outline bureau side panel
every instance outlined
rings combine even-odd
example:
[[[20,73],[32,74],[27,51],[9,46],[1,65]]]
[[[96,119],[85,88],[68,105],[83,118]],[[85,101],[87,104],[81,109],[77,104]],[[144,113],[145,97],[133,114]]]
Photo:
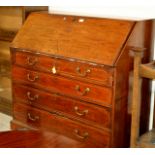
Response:
[[[122,54],[119,62],[116,67],[115,72],[114,92],[113,105],[113,113],[112,118],[113,116],[112,123],[113,128],[112,137],[112,147],[127,147],[129,143],[129,137],[127,133],[128,127],[126,124],[127,124],[127,116],[128,98],[128,86],[129,68],[129,56],[126,48]]]

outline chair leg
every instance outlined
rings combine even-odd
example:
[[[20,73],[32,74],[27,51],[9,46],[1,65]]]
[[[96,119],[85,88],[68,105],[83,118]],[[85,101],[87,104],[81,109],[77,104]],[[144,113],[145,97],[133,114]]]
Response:
[[[139,130],[140,114],[140,66],[141,62],[142,52],[135,52],[134,55],[135,53],[134,62],[134,71],[133,88],[132,105],[132,114],[131,131],[131,136],[130,147],[135,147],[137,146],[137,142],[139,135]]]

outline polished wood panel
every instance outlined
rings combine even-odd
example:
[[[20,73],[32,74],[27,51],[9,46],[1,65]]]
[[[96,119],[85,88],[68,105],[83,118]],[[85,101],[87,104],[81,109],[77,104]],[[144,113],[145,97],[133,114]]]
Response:
[[[109,86],[112,86],[113,82],[113,68],[108,67],[103,65],[101,66],[98,65],[93,63],[80,62],[76,60],[70,59],[70,61],[68,61],[62,58],[51,57],[38,54],[31,54],[33,53],[26,51],[28,52],[17,51],[16,53],[14,50],[13,54],[14,60],[14,64],[31,69],[46,72],[52,74],[59,75],[67,77],[74,78],[87,82],[95,83],[97,84]],[[54,71],[53,69],[55,69],[55,73]]]
[[[91,62],[104,64],[106,65],[113,66],[127,38],[135,23],[134,21],[129,21],[106,19],[84,17],[66,16],[47,14],[46,15],[37,13],[31,15],[25,23],[24,26],[17,35],[12,44],[12,47],[16,48],[32,50],[33,51],[45,53],[52,55],[54,55],[72,58],[78,59]]]
[[[128,99],[129,83],[129,48],[124,47],[126,48],[122,49],[124,50],[120,56],[120,58],[118,62],[117,63],[117,67],[115,71],[115,79],[116,79],[114,83],[114,98],[115,100],[112,108],[113,108],[113,120],[112,124],[113,128],[113,134],[112,138],[113,144],[114,145],[118,147],[128,147],[129,145],[129,135],[130,123],[127,118],[128,114],[128,109],[129,103]],[[121,125],[121,129],[120,127]],[[118,140],[119,138],[119,142]]]
[[[45,111],[34,108],[21,104],[16,103],[15,105],[14,103],[14,119],[29,125],[30,126],[37,128],[41,130],[45,130],[54,132],[62,134],[77,140],[82,141],[87,144],[88,143],[95,144],[95,146],[98,145],[98,147],[109,147],[110,141],[110,133],[107,129],[107,131],[97,129],[90,126],[85,125],[81,123],[76,122],[61,116],[56,115],[51,113],[45,112]]]
[[[34,131],[30,130],[27,130],[23,131],[9,131],[1,132],[0,135],[0,148],[74,148],[92,147],[91,144],[85,146],[85,144],[75,140],[69,138],[55,133],[48,132]]]
[[[27,104],[31,106],[37,107],[41,109],[43,109],[50,112],[61,113],[61,114],[73,119],[74,117],[78,119],[78,120],[82,120],[82,123],[86,123],[91,124],[93,123],[93,126],[97,126],[99,128],[111,128],[111,109],[98,106],[95,106],[86,102],[82,102],[65,97],[58,95],[54,93],[46,93],[43,91],[39,91],[38,89],[34,89],[32,88],[19,85],[14,85],[13,88],[13,94],[14,102],[16,103],[21,102]]]
[[[40,88],[54,92],[56,92],[68,96],[80,99],[86,101],[95,103],[99,105],[111,106],[112,94],[112,89],[95,85],[88,84],[65,78],[48,74],[47,74],[40,72],[36,72],[19,67],[15,66],[14,65],[12,69],[13,75],[13,81],[26,83],[25,84],[25,85],[33,87]]]

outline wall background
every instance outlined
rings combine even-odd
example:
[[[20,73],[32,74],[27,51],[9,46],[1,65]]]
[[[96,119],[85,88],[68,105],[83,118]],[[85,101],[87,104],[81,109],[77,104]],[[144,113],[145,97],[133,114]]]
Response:
[[[52,4],[50,8],[49,6],[49,10],[58,13],[64,13],[78,15],[92,16],[101,17],[116,18],[135,19],[139,19],[137,20],[144,19],[150,19],[154,18],[155,20],[155,4],[154,0],[147,0],[149,1],[143,0],[77,0],[79,1],[71,0],[52,0]]]

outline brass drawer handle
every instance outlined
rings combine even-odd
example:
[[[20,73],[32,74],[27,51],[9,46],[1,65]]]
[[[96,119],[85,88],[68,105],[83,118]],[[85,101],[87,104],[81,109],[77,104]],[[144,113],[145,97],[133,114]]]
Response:
[[[80,139],[85,139],[89,136],[88,132],[85,132],[81,135],[79,130],[77,129],[75,129],[74,132],[77,138],[78,137]]]
[[[34,116],[30,113],[27,114],[29,120],[34,121],[34,122],[40,119],[39,116]]]
[[[27,96],[30,101],[33,101],[39,98],[39,94],[38,96],[37,94],[32,97],[32,96],[31,92],[27,92]]]
[[[27,76],[28,81],[33,82],[34,82],[40,77],[36,75],[37,76],[31,77],[30,73],[29,75],[28,73]]]
[[[86,75],[91,72],[91,71],[92,70],[88,69],[82,73],[80,67],[77,67],[76,70],[77,74],[82,77],[88,76]]]
[[[30,57],[27,57],[27,64],[30,66],[34,66],[38,61],[38,59],[36,57],[35,59]]]
[[[81,86],[77,85],[75,86],[75,90],[76,90],[83,96],[87,94],[89,91],[90,93],[90,88],[85,88],[85,89],[82,93],[80,87]]]
[[[76,114],[80,116],[84,116],[84,115],[88,114],[88,110],[80,111],[79,110],[79,109],[76,105],[74,108]]]

